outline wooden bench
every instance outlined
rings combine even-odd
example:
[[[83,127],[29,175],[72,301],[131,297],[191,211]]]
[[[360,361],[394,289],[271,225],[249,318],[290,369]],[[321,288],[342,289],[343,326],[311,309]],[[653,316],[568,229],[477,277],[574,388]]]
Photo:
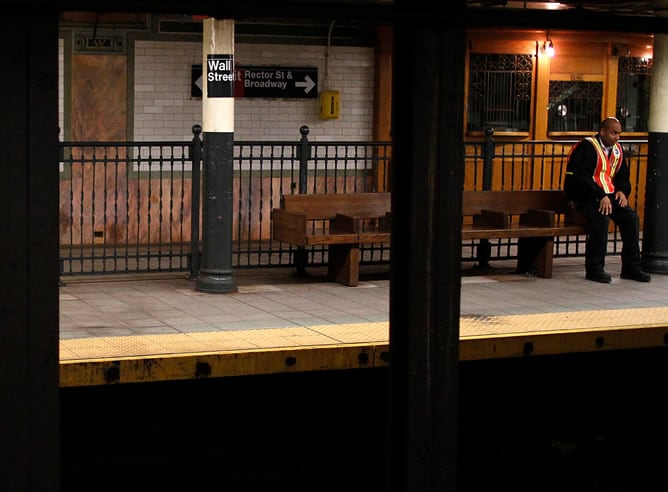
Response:
[[[360,245],[364,244],[390,242],[389,214],[391,207],[391,193],[341,193],[321,194],[282,195],[279,208],[272,209],[272,237],[276,240],[300,247],[319,245],[328,245],[328,278],[348,286],[358,285],[360,253]],[[295,263],[300,267],[296,257]]]
[[[517,273],[529,272],[544,278],[550,278],[552,273],[554,246],[554,237],[586,234],[586,221],[581,215],[570,207],[562,191],[463,191],[463,213],[462,240],[483,240],[477,247],[477,258],[480,265],[485,265],[489,258],[484,241],[490,239],[518,238],[517,262]]]
[[[347,194],[319,194],[285,195],[281,197],[280,208],[272,209],[272,234],[274,239],[301,247],[320,245],[328,245],[328,278],[352,287],[358,284],[359,271],[360,245],[390,242],[390,193],[352,193]],[[490,256],[488,239],[518,239],[517,272],[530,272],[544,278],[551,278],[555,237],[586,234],[585,219],[570,208],[562,192],[555,191],[464,191],[462,206],[462,240],[480,240],[476,252],[479,265],[486,266]]]

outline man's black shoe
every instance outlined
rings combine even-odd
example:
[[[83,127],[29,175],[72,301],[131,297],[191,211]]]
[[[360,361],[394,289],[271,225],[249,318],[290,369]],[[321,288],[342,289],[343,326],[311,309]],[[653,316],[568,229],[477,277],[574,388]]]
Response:
[[[651,282],[651,275],[641,270],[636,271],[628,272],[622,272],[619,276],[623,279],[627,279],[636,281],[641,282]]]
[[[586,279],[601,283],[610,283],[612,279],[610,274],[604,271],[597,271],[593,272],[586,272]]]

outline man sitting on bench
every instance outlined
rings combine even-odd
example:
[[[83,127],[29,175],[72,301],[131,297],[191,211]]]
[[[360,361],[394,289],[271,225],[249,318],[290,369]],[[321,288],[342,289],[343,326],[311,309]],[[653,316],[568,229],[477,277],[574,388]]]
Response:
[[[639,219],[635,210],[628,205],[628,197],[632,191],[629,179],[629,168],[624,158],[622,147],[618,142],[622,130],[620,122],[615,117],[608,117],[600,123],[598,133],[592,137],[588,137],[576,144],[570,152],[564,184],[564,190],[568,198],[572,200],[588,221],[588,235],[585,252],[586,279],[603,283],[611,283],[611,276],[605,269],[609,223],[611,218],[619,228],[623,242],[621,255],[622,265],[620,278],[649,283],[652,277],[641,269],[641,255],[639,243]]]

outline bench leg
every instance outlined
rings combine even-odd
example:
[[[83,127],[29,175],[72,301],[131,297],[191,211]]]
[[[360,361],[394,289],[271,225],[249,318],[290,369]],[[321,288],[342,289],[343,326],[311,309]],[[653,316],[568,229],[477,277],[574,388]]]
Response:
[[[518,241],[518,252],[517,273],[535,273],[538,277],[545,278],[551,278],[552,274],[554,247],[554,239],[546,237],[544,238],[520,238]]]
[[[306,268],[308,257],[307,259],[308,254],[306,250],[303,246],[298,246],[294,253],[294,262],[296,270],[296,274],[299,276],[307,276]]]
[[[476,251],[477,267],[481,269],[485,269],[489,268],[489,261],[491,257],[491,245],[488,239],[481,239],[476,247]]]
[[[339,245],[330,245],[328,252],[329,256],[328,261],[328,277],[330,281],[335,281],[348,286],[357,286],[359,274],[359,266],[360,252],[359,245],[355,244],[341,244]]]

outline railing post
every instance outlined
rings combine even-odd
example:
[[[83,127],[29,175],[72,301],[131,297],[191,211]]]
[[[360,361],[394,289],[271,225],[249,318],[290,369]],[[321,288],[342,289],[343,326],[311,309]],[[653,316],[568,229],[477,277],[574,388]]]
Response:
[[[494,129],[490,127],[485,129],[485,138],[483,146],[483,190],[490,190],[492,185],[492,174],[493,162],[495,155],[495,142],[493,137]]]
[[[311,130],[305,125],[300,127],[301,138],[297,150],[297,156],[299,160],[299,194],[303,194],[307,193],[307,184],[308,162],[310,155],[310,145],[307,136]]]
[[[307,193],[307,184],[308,162],[310,155],[310,145],[307,136],[310,131],[307,125],[300,126],[301,139],[297,147],[297,157],[299,160],[299,177],[298,190],[299,194],[303,194]],[[294,252],[294,263],[298,275],[306,275],[307,253],[306,249],[302,246],[299,246]]]
[[[190,148],[191,168],[191,177],[192,181],[191,186],[191,247],[189,279],[196,279],[199,272],[200,248],[199,242],[200,232],[200,201],[201,191],[200,168],[202,160],[202,142],[200,136],[202,129],[201,125],[193,125],[192,129],[193,137]]]
[[[61,256],[60,239],[59,237],[59,258],[58,262],[59,274],[59,287],[65,286],[64,281],[63,283],[62,277],[64,270],[64,258]],[[64,160],[64,147],[61,140],[61,129],[62,128],[58,127],[58,142],[59,164],[63,164]]]
[[[483,190],[491,190],[492,186],[492,174],[493,162],[495,154],[494,129],[490,127],[485,129],[485,139],[483,145]],[[476,252],[476,257],[478,261],[478,268],[484,269],[489,268],[489,262],[491,255],[491,245],[488,239],[480,239]]]

